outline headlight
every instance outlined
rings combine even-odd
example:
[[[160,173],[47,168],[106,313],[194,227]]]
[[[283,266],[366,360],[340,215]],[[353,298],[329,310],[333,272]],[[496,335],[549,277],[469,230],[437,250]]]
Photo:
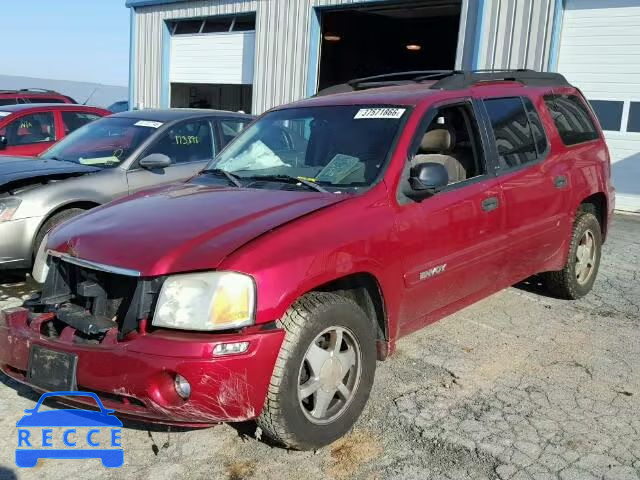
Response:
[[[158,300],[152,322],[154,326],[191,330],[208,331],[235,328],[251,324],[254,320],[255,294],[255,286],[251,277],[233,272],[203,272],[174,275],[167,278],[163,284]]]
[[[15,198],[4,198],[0,200],[0,222],[11,220],[13,216],[18,208],[22,200]]]

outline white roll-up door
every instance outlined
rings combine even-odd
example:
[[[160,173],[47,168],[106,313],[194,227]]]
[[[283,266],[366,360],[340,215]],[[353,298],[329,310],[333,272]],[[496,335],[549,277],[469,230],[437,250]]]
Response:
[[[231,32],[191,35],[177,35],[172,37],[171,42],[170,65],[170,82],[175,83],[206,84],[232,84],[237,85],[253,83],[254,58],[255,46],[255,32]]]
[[[640,0],[566,0],[563,18],[558,61],[558,71],[566,76],[571,83],[581,89],[596,111],[603,127],[613,162],[613,179],[617,192],[617,208],[640,212]]]

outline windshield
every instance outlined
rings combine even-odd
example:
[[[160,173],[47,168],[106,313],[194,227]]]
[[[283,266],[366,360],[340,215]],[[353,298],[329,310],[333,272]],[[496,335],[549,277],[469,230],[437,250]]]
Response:
[[[406,109],[393,107],[330,106],[286,109],[268,113],[243,132],[234,142],[209,164],[208,169],[220,169],[242,178],[285,176],[300,178],[321,185],[333,187],[367,187],[377,179],[386,159]]]
[[[68,135],[49,149],[41,154],[41,158],[67,161],[82,164],[106,168],[119,166],[138,147],[153,134],[162,123],[128,118],[107,117],[91,122]]]

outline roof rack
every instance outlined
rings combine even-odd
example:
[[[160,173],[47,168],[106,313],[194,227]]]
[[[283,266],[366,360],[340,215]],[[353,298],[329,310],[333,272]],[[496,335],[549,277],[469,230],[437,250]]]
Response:
[[[25,92],[40,93],[53,93],[58,94],[58,92],[54,90],[38,88],[23,88],[21,89],[0,89],[0,93],[21,93]]]
[[[460,70],[423,70],[391,73],[355,79],[343,84],[333,86],[318,92],[318,96],[389,86],[405,85],[430,81],[436,81],[428,87],[431,89],[452,90],[462,89],[487,82],[506,81],[517,82],[529,86],[571,86],[562,74],[550,72],[542,72],[526,69],[487,69],[466,71]]]

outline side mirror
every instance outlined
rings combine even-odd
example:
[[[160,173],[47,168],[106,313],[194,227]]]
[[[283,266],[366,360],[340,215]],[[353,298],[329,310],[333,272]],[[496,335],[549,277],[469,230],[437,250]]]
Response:
[[[436,194],[448,185],[449,179],[448,173],[445,167],[441,164],[437,163],[426,162],[418,164],[411,168],[409,182],[411,189],[406,195],[412,198],[419,200]]]
[[[139,162],[140,167],[149,170],[163,169],[171,166],[172,162],[170,158],[167,155],[159,153],[153,153],[141,159]]]
[[[0,150],[4,150],[7,147],[8,141],[6,137],[7,136],[0,136]]]

